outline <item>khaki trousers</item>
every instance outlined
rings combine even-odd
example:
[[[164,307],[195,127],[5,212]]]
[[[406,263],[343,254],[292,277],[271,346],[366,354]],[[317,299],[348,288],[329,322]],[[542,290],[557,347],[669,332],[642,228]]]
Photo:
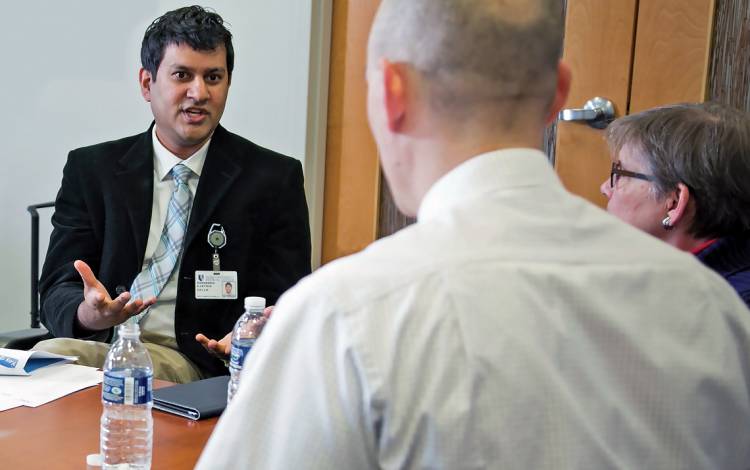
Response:
[[[203,379],[202,375],[198,368],[188,358],[178,351],[169,347],[151,342],[142,341],[149,353],[154,367],[154,378],[179,383],[185,383]],[[68,338],[55,338],[37,343],[33,349],[64,355],[78,356],[77,364],[94,367],[102,368],[106,356],[111,344]]]

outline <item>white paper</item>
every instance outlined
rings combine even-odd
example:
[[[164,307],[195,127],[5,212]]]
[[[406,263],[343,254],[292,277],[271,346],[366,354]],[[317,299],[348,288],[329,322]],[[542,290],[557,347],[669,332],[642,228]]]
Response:
[[[26,406],[35,407],[49,402],[82,389],[101,383],[103,372],[91,367],[72,364],[63,364],[55,367],[47,367],[37,370],[34,374],[27,376],[0,376],[0,401],[6,401],[15,400]]]
[[[4,348],[0,348],[0,375],[28,376],[35,371],[41,368],[45,368],[52,365],[62,364],[75,361],[79,358],[75,356],[67,356],[41,351],[28,351]]]
[[[12,398],[4,397],[0,396],[0,411],[3,411],[15,408],[23,405],[22,401]]]

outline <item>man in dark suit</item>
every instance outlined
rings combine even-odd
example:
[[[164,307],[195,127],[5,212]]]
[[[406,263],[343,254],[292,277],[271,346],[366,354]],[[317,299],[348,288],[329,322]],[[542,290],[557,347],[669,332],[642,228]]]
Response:
[[[228,94],[234,59],[231,37],[220,16],[199,7],[186,7],[166,13],[148,27],[142,45],[139,81],[144,99],[150,103],[155,121],[146,133],[71,151],[68,158],[52,221],[54,226],[40,284],[42,321],[56,338],[37,344],[38,349],[80,356],[79,363],[101,366],[115,327],[135,315],[139,319],[142,335],[154,363],[154,377],[183,382],[226,373],[226,368],[208,346],[208,339],[226,336],[241,313],[243,296],[263,296],[269,304],[310,271],[310,235],[300,162],[272,152],[231,133],[219,125]],[[137,280],[151,281],[160,268],[164,280],[142,289]],[[227,281],[235,285],[236,298],[228,298],[222,287]],[[172,200],[180,190],[186,196],[180,204]],[[197,280],[214,277],[210,283]],[[197,334],[207,346],[196,341]]]

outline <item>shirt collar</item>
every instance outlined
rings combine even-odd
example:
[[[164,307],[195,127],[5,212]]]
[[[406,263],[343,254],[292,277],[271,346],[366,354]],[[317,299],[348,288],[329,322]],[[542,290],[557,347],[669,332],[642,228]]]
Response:
[[[420,205],[417,217],[420,221],[436,218],[448,208],[458,205],[463,201],[498,190],[538,186],[549,187],[560,183],[544,152],[535,149],[525,148],[515,148],[491,151],[468,159],[437,180],[426,193]]]
[[[702,243],[696,247],[691,250],[692,255],[698,255],[710,246],[714,244],[718,239],[711,239]]]
[[[156,125],[154,125],[152,131],[152,138],[155,161],[155,167],[159,180],[163,181],[167,176],[175,165],[182,163],[193,171],[196,175],[200,176],[204,165],[205,160],[211,140],[211,136],[204,144],[204,145],[188,158],[184,160],[178,157],[168,150],[158,139],[156,133]]]

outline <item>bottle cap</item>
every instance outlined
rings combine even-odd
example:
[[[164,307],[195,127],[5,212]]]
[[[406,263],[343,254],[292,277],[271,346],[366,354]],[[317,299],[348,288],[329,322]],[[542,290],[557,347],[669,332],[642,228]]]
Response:
[[[117,333],[120,336],[140,336],[140,329],[136,317],[132,317],[127,320],[119,325]]]
[[[247,309],[264,309],[266,304],[265,298],[261,297],[245,297],[244,302],[244,307],[247,311]]]
[[[95,454],[89,454],[86,459],[88,468],[89,467],[101,467],[103,463],[103,459],[102,454],[99,453]]]

